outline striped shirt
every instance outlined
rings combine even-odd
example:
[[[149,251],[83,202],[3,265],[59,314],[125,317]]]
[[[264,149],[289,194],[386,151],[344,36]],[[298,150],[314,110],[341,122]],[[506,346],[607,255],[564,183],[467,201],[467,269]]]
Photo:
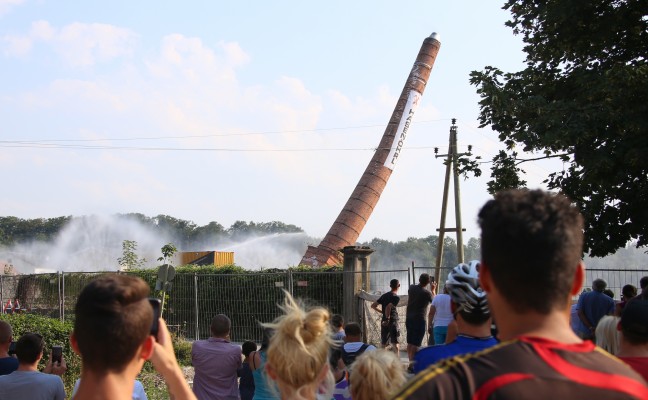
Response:
[[[440,400],[457,399],[485,400],[490,399],[594,399],[600,400],[623,399],[648,399],[648,388],[642,377],[615,357],[597,347],[590,341],[574,344],[564,344],[540,338],[520,337],[477,353],[449,358],[422,371],[397,394],[393,399],[436,399]]]

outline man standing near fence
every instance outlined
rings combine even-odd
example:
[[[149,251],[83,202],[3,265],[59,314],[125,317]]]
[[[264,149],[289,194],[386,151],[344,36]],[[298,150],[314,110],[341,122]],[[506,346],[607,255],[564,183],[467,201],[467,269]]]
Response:
[[[580,320],[586,329],[580,336],[584,339],[593,339],[596,327],[603,316],[608,315],[613,315],[615,307],[614,300],[602,292],[606,289],[607,283],[602,279],[595,279],[592,284],[592,291],[582,294],[579,298],[576,309]]]
[[[193,390],[199,400],[213,399],[228,400],[239,400],[239,393],[237,379],[237,371],[242,365],[241,348],[229,342],[231,327],[231,320],[225,314],[218,314],[213,318],[210,329],[212,336],[206,340],[195,341],[192,346],[192,361],[195,371]]]
[[[371,305],[372,309],[382,314],[381,323],[381,345],[386,348],[391,341],[391,350],[395,352],[398,356],[399,352],[399,345],[398,340],[400,333],[398,322],[399,318],[397,308],[400,298],[397,294],[400,284],[397,279],[392,279],[390,282],[391,291],[383,294],[382,296]],[[378,309],[378,305],[382,305],[382,309]]]
[[[419,284],[415,285],[410,285],[408,292],[408,302],[406,310],[406,319],[405,324],[406,328],[407,348],[409,363],[408,371],[413,373],[413,361],[416,353],[422,344],[426,329],[426,318],[428,306],[431,304],[436,288],[436,283],[432,281],[431,290],[426,289],[430,283],[431,279],[429,274],[424,273],[419,276]]]

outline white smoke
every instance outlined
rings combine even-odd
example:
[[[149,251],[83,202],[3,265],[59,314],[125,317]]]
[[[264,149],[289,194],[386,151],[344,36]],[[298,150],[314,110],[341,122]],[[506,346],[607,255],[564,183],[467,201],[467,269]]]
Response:
[[[310,239],[305,233],[300,232],[296,233],[279,233],[263,236],[254,236],[242,241],[226,243],[222,246],[222,251],[233,251],[235,254],[235,261],[237,265],[243,266],[249,269],[272,268],[285,268],[297,265],[300,261],[307,248],[307,243]]]
[[[158,232],[136,220],[127,216],[94,216],[75,217],[63,228],[52,242],[35,241],[6,248],[0,247],[0,264],[11,264],[16,271],[23,274],[59,271],[75,272],[88,271],[117,271],[119,267],[117,259],[122,256],[122,244],[125,239],[137,242],[136,255],[147,260],[145,267],[155,267],[161,263],[156,260],[161,256],[161,247],[168,243],[179,243],[174,238]],[[298,264],[307,247],[307,242],[313,241],[304,233],[283,233],[264,236],[253,236],[235,241],[225,241],[221,238],[214,238],[196,246],[190,244],[184,249],[177,246],[179,251],[233,251],[235,263],[248,269],[271,268],[284,268]]]

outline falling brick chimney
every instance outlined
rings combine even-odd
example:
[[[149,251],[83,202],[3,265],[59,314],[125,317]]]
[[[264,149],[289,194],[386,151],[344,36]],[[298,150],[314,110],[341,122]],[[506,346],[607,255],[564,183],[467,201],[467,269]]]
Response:
[[[342,256],[340,250],[345,247],[354,245],[375,207],[385,187],[400,154],[415,112],[425,88],[441,44],[438,34],[432,33],[423,43],[378,147],[360,180],[340,214],[319,246],[308,246],[307,250],[300,263],[315,266],[334,265],[342,263]]]

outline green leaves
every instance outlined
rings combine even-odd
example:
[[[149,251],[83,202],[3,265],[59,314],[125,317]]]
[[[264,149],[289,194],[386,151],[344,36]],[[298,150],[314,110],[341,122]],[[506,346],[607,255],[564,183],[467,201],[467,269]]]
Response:
[[[542,153],[547,157],[559,157],[565,164],[565,170],[550,172],[545,181],[550,189],[559,190],[569,196],[581,208],[586,220],[586,251],[595,256],[607,255],[635,238],[640,246],[648,244],[648,213],[643,205],[648,204],[648,160],[648,76],[648,2],[641,0],[590,1],[558,0],[549,2],[542,0],[512,0],[506,2],[504,8],[511,11],[512,18],[505,24],[523,37],[528,66],[522,71],[507,74],[491,66],[471,73],[470,83],[475,85],[480,96],[480,126],[491,126],[507,148],[494,158],[488,190],[492,193],[506,188],[523,187],[527,183],[519,177],[525,172],[518,167],[522,162],[514,149]]]
[[[117,259],[119,265],[127,269],[142,268],[146,263],[146,258],[140,258],[136,253],[137,245],[137,241],[127,240],[122,241],[122,256]]]

